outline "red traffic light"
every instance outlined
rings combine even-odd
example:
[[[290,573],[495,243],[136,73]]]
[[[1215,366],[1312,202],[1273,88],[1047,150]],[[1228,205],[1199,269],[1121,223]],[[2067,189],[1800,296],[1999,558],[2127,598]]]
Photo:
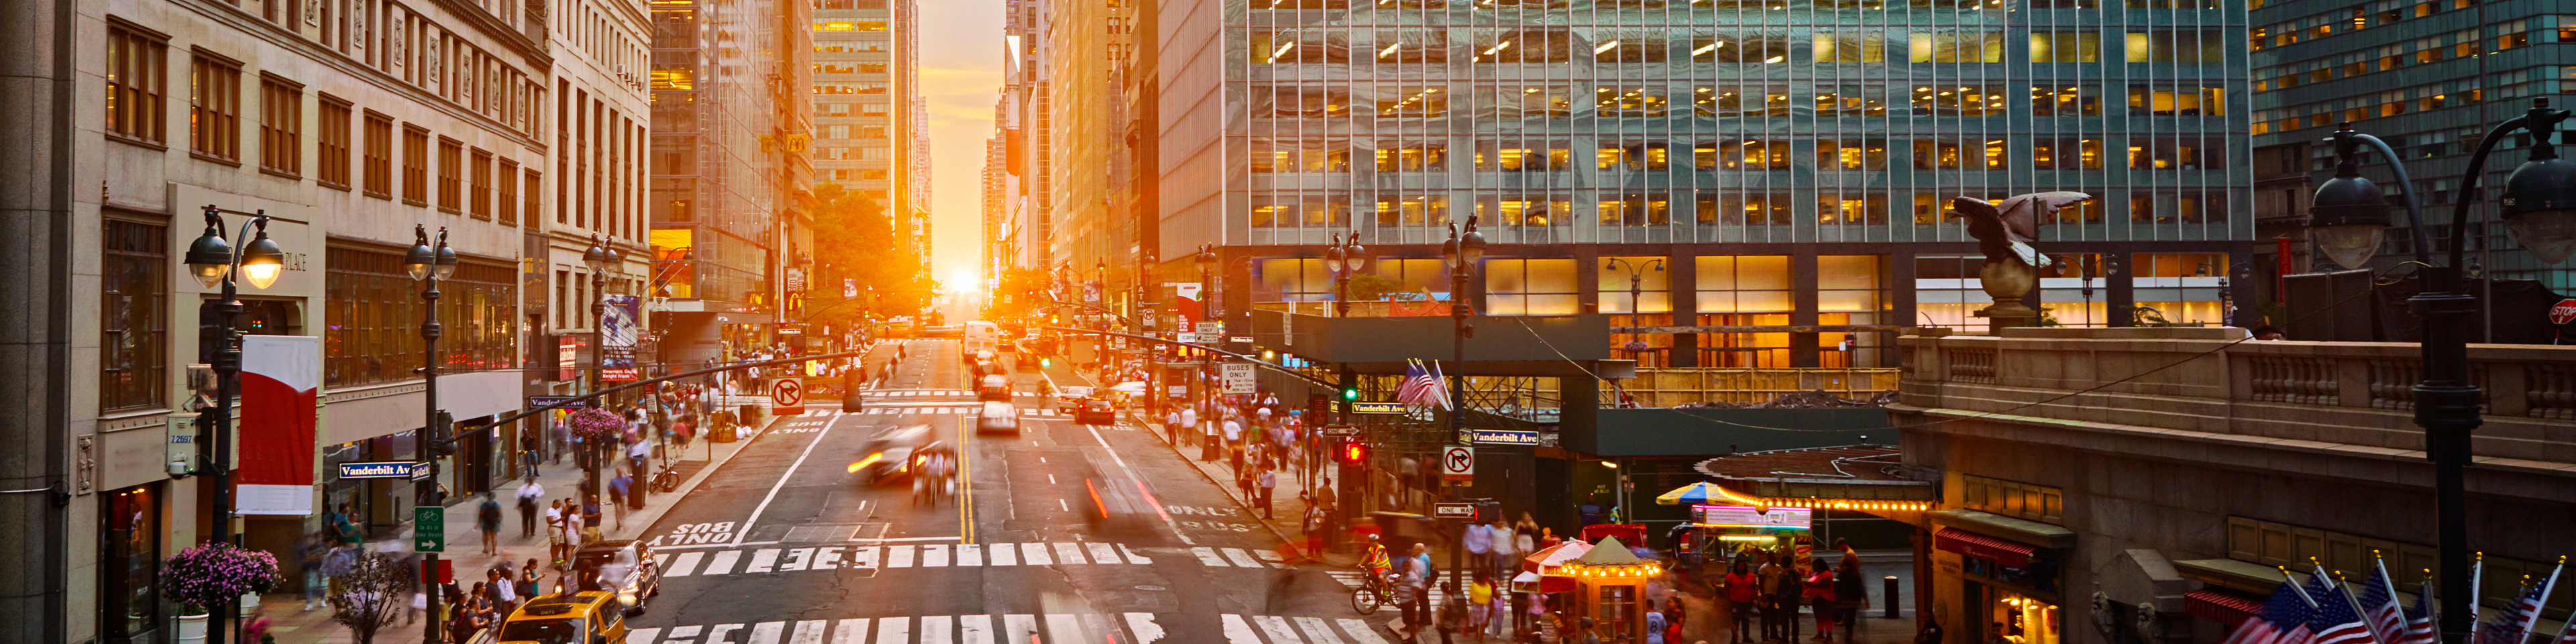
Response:
[[[1367,456],[1367,446],[1355,438],[1346,438],[1341,440],[1337,450],[1336,457],[1339,462],[1353,465],[1365,463]]]

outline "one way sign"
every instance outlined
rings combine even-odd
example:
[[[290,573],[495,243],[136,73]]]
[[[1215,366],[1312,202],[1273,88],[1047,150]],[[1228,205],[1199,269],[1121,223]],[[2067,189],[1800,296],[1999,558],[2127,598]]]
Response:
[[[1470,481],[1474,470],[1475,458],[1473,448],[1465,446],[1450,446],[1444,448],[1442,462],[1442,473],[1444,481],[1463,482]]]

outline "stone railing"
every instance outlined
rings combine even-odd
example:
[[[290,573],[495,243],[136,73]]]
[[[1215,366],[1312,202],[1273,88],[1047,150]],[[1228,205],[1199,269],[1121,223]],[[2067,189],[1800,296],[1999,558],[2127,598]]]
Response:
[[[1789,393],[1821,392],[1844,399],[1865,401],[1896,388],[1899,380],[1896,368],[1726,368],[1640,367],[1635,378],[1619,383],[1640,407],[1671,407],[1695,403],[1755,404],[1769,402]],[[1617,405],[1612,388],[1604,387],[1604,405]]]
[[[2245,330],[2230,328],[2153,328],[2097,329],[2036,328],[2008,330],[2003,336],[1906,336],[1897,341],[1907,357],[1898,402],[1904,406],[2051,418],[2124,426],[2259,436],[2413,451],[2422,449],[2422,430],[2412,422],[2412,389],[2422,377],[2420,347],[2410,343],[2243,341]],[[2472,344],[2469,349],[2472,383],[2481,388],[2484,423],[2477,431],[2473,450],[2480,456],[2576,463],[2576,412],[2576,346]]]

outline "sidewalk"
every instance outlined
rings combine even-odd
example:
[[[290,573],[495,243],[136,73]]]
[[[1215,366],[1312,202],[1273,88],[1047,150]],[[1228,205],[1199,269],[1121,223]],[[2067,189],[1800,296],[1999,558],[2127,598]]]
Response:
[[[548,546],[541,506],[534,536],[521,537],[515,493],[523,479],[515,479],[492,492],[502,504],[504,517],[494,556],[483,554],[477,516],[484,494],[455,497],[447,508],[447,547],[441,558],[449,563],[456,582],[465,587],[483,579],[484,571],[506,561],[515,567],[529,559],[548,560]],[[711,443],[703,433],[688,445],[671,451],[669,465],[685,478],[673,492],[648,492],[645,508],[627,512],[621,524],[613,509],[604,509],[601,531],[604,540],[637,539],[674,505],[783,417],[764,415],[758,430],[738,430],[736,442]],[[306,611],[301,592],[263,594],[261,613],[272,620],[271,632],[280,644],[350,644],[356,641],[347,628],[332,621],[328,605]],[[566,457],[561,464],[540,462],[538,483],[545,488],[545,500],[576,498],[584,472]],[[376,633],[376,644],[419,644],[425,628],[418,622],[393,626]],[[549,568],[543,583],[552,584],[557,573]],[[824,411],[809,408],[808,415]],[[603,476],[614,476],[603,468]],[[292,569],[294,562],[282,562]]]

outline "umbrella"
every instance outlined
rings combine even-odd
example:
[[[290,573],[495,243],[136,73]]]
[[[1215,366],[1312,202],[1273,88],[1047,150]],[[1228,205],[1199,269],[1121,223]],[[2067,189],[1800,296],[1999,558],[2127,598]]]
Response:
[[[1556,574],[1560,566],[1583,555],[1591,549],[1591,545],[1578,541],[1569,541],[1535,551],[1524,558],[1521,565],[1522,570],[1544,576]]]
[[[1706,504],[1712,500],[1725,498],[1723,491],[1717,486],[1708,482],[1697,482],[1673,490],[1656,497],[1656,503],[1664,505],[1689,505]]]

